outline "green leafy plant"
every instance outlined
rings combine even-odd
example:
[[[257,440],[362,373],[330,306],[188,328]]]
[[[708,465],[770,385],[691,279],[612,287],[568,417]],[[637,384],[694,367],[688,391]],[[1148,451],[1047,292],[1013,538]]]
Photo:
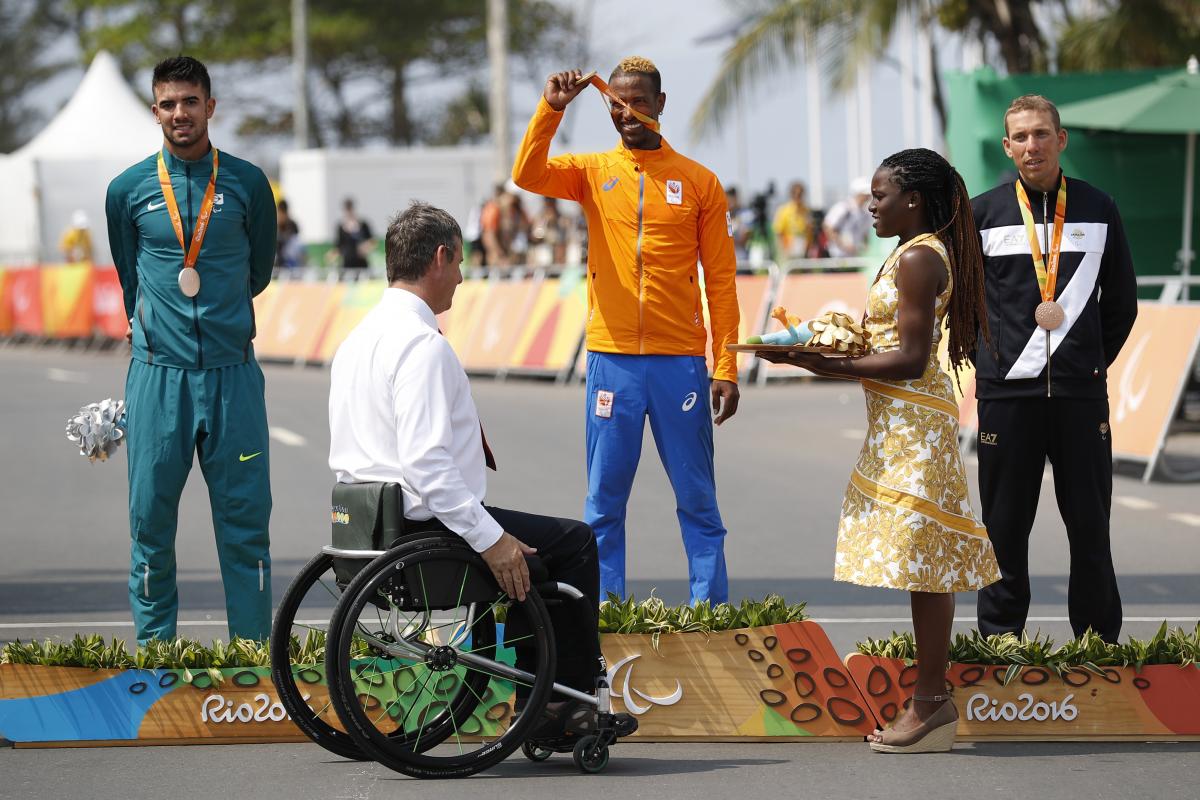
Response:
[[[807,618],[804,603],[789,604],[779,595],[769,595],[761,601],[743,600],[739,604],[721,603],[714,605],[706,601],[691,605],[669,606],[653,595],[640,602],[633,597],[622,600],[611,592],[605,601],[601,602],[598,615],[600,633],[639,634],[650,634],[652,646],[657,650],[662,633],[699,633],[710,634],[724,631],[802,621]]]
[[[0,648],[0,663],[57,666],[87,667],[94,669],[181,669],[185,680],[192,681],[196,672],[206,674],[214,684],[221,682],[221,668],[269,667],[270,653],[266,643],[236,638],[227,643],[217,639],[207,646],[196,640],[183,638],[170,641],[151,640],[130,653],[124,641],[115,638],[108,642],[99,634],[77,635],[69,641],[12,641]],[[669,606],[655,596],[639,602],[634,598],[622,600],[611,594],[599,607],[599,630],[604,633],[651,634],[655,648],[663,633],[699,632],[709,634],[722,631],[800,621],[807,618],[804,603],[788,604],[778,595],[770,595],[760,601],[744,600],[735,605],[730,603]],[[325,658],[326,632],[314,629],[290,638],[289,655],[294,664],[321,664]],[[366,654],[366,643],[356,642]]]
[[[1106,667],[1130,667],[1137,671],[1148,665],[1169,665],[1188,666],[1200,664],[1200,623],[1190,632],[1180,628],[1169,630],[1165,620],[1153,637],[1144,641],[1131,636],[1126,642],[1114,644],[1106,642],[1092,631],[1056,647],[1054,641],[1038,632],[1031,636],[1010,634],[984,636],[977,631],[955,635],[950,645],[949,660],[956,663],[1009,666],[1002,681],[1006,684],[1018,677],[1026,667],[1043,667],[1060,675],[1075,670],[1087,670],[1101,675]],[[893,633],[889,637],[878,639],[868,638],[857,645],[858,652],[874,657],[900,659],[910,664],[918,657],[913,633]]]
[[[198,672],[207,676],[211,683],[218,684],[223,680],[222,668],[266,667],[271,663],[267,644],[237,637],[227,644],[218,639],[207,647],[196,640],[182,638],[170,641],[151,640],[129,654],[125,641],[115,638],[108,642],[98,634],[83,636],[77,634],[69,641],[50,640],[25,642],[19,640],[7,643],[0,651],[0,664],[15,664],[80,667],[96,669],[179,669],[185,682],[192,682]]]

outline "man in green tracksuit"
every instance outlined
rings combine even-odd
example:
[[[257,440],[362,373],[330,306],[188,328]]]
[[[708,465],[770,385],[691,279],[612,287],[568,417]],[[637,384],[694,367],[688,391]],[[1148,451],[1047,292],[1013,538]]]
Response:
[[[276,216],[270,185],[260,168],[211,147],[207,127],[215,106],[207,69],[197,60],[181,55],[159,63],[153,73],[154,114],[165,135],[162,150],[126,170],[109,185],[106,207],[110,244],[131,326],[132,358],[126,384],[131,552],[130,599],[139,642],[175,637],[178,606],[175,551],[178,503],[196,452],[208,487],[226,600],[230,636],[267,639],[271,620],[269,522],[271,503],[264,379],[251,348],[255,331],[252,299],[269,284],[276,245]]]

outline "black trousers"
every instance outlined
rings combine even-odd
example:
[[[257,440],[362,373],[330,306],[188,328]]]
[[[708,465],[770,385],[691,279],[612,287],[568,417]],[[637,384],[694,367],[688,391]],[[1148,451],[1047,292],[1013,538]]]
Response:
[[[1076,637],[1090,628],[1107,640],[1115,643],[1122,625],[1122,610],[1110,549],[1110,518],[1112,487],[1112,451],[1107,399],[1040,397],[979,401],[979,476],[983,518],[999,563],[1002,579],[977,593],[978,630],[985,634],[1024,631],[1030,600],[1028,541],[1037,510],[1045,461],[1051,461],[1057,505],[1067,533],[1070,552],[1068,608],[1070,622]]]
[[[580,600],[549,598],[547,605],[556,644],[556,682],[589,693],[595,689],[597,679],[604,671],[596,617],[599,600],[599,571],[596,541],[591,527],[578,520],[545,516],[489,506],[484,506],[490,515],[509,533],[527,545],[537,549],[537,557],[547,569],[550,580],[572,585],[585,596]],[[522,615],[515,607],[510,613],[505,628],[505,640],[513,643],[517,667],[529,672],[535,672],[537,651],[523,644],[530,628]],[[408,521],[406,531],[446,530],[435,518],[425,522]],[[515,688],[519,705],[527,694],[527,687],[518,683]]]

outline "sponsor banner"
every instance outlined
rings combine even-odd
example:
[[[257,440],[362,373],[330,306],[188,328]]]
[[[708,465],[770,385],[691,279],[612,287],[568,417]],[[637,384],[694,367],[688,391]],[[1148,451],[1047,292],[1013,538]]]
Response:
[[[115,267],[97,267],[93,269],[92,284],[92,297],[94,332],[98,336],[118,340],[124,340],[128,327],[128,321],[125,314],[123,293]]]
[[[113,743],[179,741],[224,741],[240,739],[279,741],[302,741],[305,737],[290,721],[278,700],[267,668],[221,669],[221,682],[215,685],[209,672],[165,669],[100,670],[0,664],[0,733],[15,743]]]
[[[834,738],[860,740],[876,724],[868,705],[846,671],[823,630],[813,622],[802,622],[710,634],[614,635],[601,636],[614,708],[638,717],[640,739],[728,740],[748,737],[805,740]],[[303,741],[279,702],[267,668],[221,669],[215,684],[209,670],[109,670],[0,664],[0,733],[15,743],[127,743],[263,741]],[[379,680],[377,671],[358,669],[357,695],[383,708],[396,709],[392,719],[421,719],[424,706],[443,704],[461,690],[462,669],[440,672],[436,681],[420,681],[420,670],[398,670],[391,680]],[[492,736],[512,722],[512,690],[483,697],[460,727],[466,736]],[[341,729],[330,704],[323,664],[293,667],[297,685],[321,718]],[[514,664],[516,652],[502,645],[496,649],[498,661]]]
[[[343,284],[280,282],[261,303],[262,317],[257,314],[260,306],[256,304],[256,326],[255,353],[259,358],[286,360],[307,360],[313,354],[324,335],[329,322],[340,303],[346,288]]]
[[[1154,462],[1160,452],[1188,374],[1195,359],[1200,338],[1200,306],[1174,305],[1144,302],[1139,304],[1137,320],[1120,354],[1108,371],[1110,421],[1114,456]]]
[[[1048,740],[1145,738],[1162,739],[1200,736],[1200,670],[1196,666],[1154,665],[1137,670],[1125,666],[1071,670],[1061,675],[1042,667],[1024,667],[1004,685],[1008,665],[972,665],[952,663],[946,677],[959,713],[957,736],[967,740],[1005,739]],[[881,726],[897,718],[916,683],[916,666],[897,659],[883,659],[855,653],[846,657],[846,665]]]
[[[739,324],[735,341],[741,342],[761,329],[764,317],[769,311],[770,280],[768,275],[737,275],[735,280],[739,310]],[[706,363],[711,374],[713,368],[712,343],[712,334],[707,302],[704,302],[704,322],[707,332],[705,351]],[[737,370],[740,377],[745,377],[757,360],[752,353],[737,353]]]
[[[477,301],[471,311],[473,326],[470,334],[460,350],[456,342],[451,340],[466,370],[470,371],[499,371],[507,368],[511,355],[524,328],[532,304],[542,281],[534,279],[518,281],[490,281],[484,300]]]
[[[573,359],[577,354],[586,323],[586,286],[581,273],[543,280],[536,294],[525,325],[519,336],[508,367],[515,370],[561,374],[571,367]]]
[[[333,312],[322,338],[314,350],[309,356],[309,360],[324,363],[330,363],[340,344],[353,329],[380,300],[387,285],[386,281],[378,280],[347,284],[340,303]]]
[[[853,653],[842,663],[821,626],[807,621],[708,634],[602,635],[601,640],[614,709],[637,716],[642,740],[856,740],[897,717],[915,688],[916,665]],[[216,682],[209,670],[115,670],[0,664],[0,733],[15,744],[303,741],[279,702],[267,668],[225,668]],[[1008,665],[951,664],[946,678],[959,712],[958,736],[967,740],[1176,740],[1200,737],[1200,668],[1191,666],[1099,667],[1058,673],[1038,666],[1011,670]],[[404,670],[383,682],[370,670],[360,670],[359,696],[403,711],[445,702],[459,690],[463,674],[454,668],[416,692],[417,671]],[[512,721],[512,691],[484,697],[461,727],[465,736],[493,735]],[[323,664],[293,667],[297,684],[309,705],[328,723],[341,727],[331,708]],[[514,651],[501,645],[496,652],[499,661],[513,664]]]
[[[9,285],[11,280],[12,269],[0,268],[0,336],[9,336],[13,331],[12,299]]]
[[[50,265],[42,267],[41,284],[41,301],[43,320],[43,332],[45,336],[62,339],[91,337],[93,330],[93,313],[94,303],[92,282],[94,271],[90,263]]]
[[[869,286],[861,272],[817,274],[792,272],[784,275],[773,305],[785,307],[790,314],[809,320],[831,311],[842,312],[857,320],[862,317]],[[809,373],[791,365],[762,363],[768,378],[804,375]],[[772,332],[780,326],[772,319],[767,326],[766,332]]]
[[[260,294],[253,298],[254,321],[256,338],[259,331],[270,326],[270,315],[276,290],[278,286],[278,282],[270,282]]]
[[[40,336],[44,334],[41,291],[41,269],[36,267],[11,270],[8,292],[11,296],[12,327],[13,333]]]
[[[475,279],[465,281],[458,286],[452,301],[452,308],[438,316],[439,327],[459,357],[461,361],[475,329],[480,309],[484,307],[488,292],[493,283],[487,280]]]
[[[660,637],[658,647],[653,646],[650,636],[613,634],[602,637],[604,655],[609,667],[608,680],[615,710],[629,712],[640,720],[636,738],[678,740],[753,738],[836,738],[858,740],[873,730],[876,724],[862,695],[846,671],[822,627],[807,621],[709,634],[671,634]]]

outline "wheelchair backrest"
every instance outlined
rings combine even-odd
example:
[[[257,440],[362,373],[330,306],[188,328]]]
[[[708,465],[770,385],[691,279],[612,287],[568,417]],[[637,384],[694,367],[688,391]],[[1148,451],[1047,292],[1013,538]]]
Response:
[[[465,541],[434,520],[422,522],[408,522],[403,515],[403,495],[399,483],[369,482],[365,483],[338,483],[333,487],[331,509],[332,546],[345,550],[385,551],[399,545],[422,540],[437,540],[451,546],[471,550]],[[419,569],[405,568],[398,579],[390,586],[391,602],[401,608],[412,610],[452,608],[465,603],[494,601],[497,593],[496,584],[485,571],[467,569],[461,560],[425,561]],[[337,583],[343,591],[351,580],[369,563],[369,559],[334,557],[334,569]]]
[[[336,483],[332,491],[331,514],[331,544],[339,549],[354,550],[387,550],[405,534],[405,521],[403,513],[403,499],[400,483],[370,482],[366,483]],[[338,583],[344,587],[368,561],[363,560],[338,558],[333,562]]]

